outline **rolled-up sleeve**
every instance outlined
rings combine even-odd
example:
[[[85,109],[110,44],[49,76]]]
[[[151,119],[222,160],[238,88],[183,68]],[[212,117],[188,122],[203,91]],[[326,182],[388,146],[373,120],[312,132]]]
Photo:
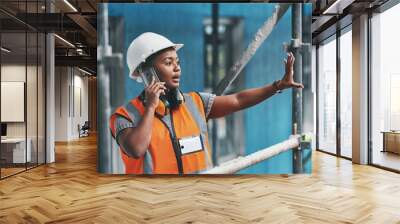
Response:
[[[124,129],[129,128],[133,128],[137,126],[135,123],[129,120],[122,116],[117,116],[115,120],[114,119],[115,125],[115,139],[119,145],[119,135]]]
[[[205,116],[208,120],[208,117],[212,108],[214,101],[214,100],[216,96],[215,94],[203,92],[199,92],[199,94],[202,100],[204,105]]]

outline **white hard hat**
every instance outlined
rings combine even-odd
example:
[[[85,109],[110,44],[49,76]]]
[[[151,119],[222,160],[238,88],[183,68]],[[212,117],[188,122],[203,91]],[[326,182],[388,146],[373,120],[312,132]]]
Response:
[[[148,57],[162,50],[172,47],[176,50],[180,49],[184,44],[175,44],[163,36],[151,32],[147,32],[142,34],[133,40],[130,45],[127,51],[127,62],[129,70],[129,76],[133,79],[139,82],[143,82],[136,70],[141,63],[145,62]]]

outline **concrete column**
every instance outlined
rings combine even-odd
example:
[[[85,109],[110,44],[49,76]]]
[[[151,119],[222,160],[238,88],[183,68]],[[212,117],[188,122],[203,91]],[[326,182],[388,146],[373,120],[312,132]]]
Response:
[[[47,34],[46,37],[46,96],[46,163],[51,163],[55,161],[54,135],[55,133],[55,71],[54,73],[55,63],[54,50],[55,46],[54,41],[54,34]]]
[[[359,164],[368,164],[368,81],[368,15],[361,15],[360,17],[353,19],[352,30],[352,75],[353,73],[352,82],[352,96],[353,94],[352,105],[352,162]]]
[[[54,144],[55,126],[55,47],[54,34],[50,33],[46,35],[46,95],[46,163],[50,163],[55,162],[55,148]],[[54,12],[54,7],[51,1],[46,1],[46,12]]]

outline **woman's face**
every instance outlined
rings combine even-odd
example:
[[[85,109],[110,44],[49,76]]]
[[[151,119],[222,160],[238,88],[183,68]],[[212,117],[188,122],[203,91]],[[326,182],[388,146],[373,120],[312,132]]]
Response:
[[[176,50],[171,48],[162,52],[158,55],[155,57],[154,64],[153,64],[156,71],[160,79],[160,81],[165,82],[168,89],[172,89],[177,88],[179,87],[181,71],[178,55],[177,56]]]

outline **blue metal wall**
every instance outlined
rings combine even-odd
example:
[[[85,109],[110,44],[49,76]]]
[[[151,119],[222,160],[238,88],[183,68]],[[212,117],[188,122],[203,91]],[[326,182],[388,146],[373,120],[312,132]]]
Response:
[[[133,4],[115,3],[109,5],[109,16],[121,16],[125,18],[125,35],[125,43],[126,49],[132,40],[143,32],[155,32],[165,36],[174,42],[186,44],[178,53],[182,63],[182,71],[181,86],[183,91],[202,91],[204,87],[203,22],[204,17],[211,17],[211,4],[200,3],[196,4]],[[291,134],[291,115],[292,105],[291,90],[286,90],[281,94],[277,95],[262,103],[246,110],[244,131],[246,155],[284,140]],[[283,42],[289,42],[291,38],[291,11],[290,8],[282,18],[269,37],[259,49],[245,69],[245,88],[252,88],[267,84],[281,78],[284,73],[283,60],[285,56],[283,49]],[[274,4],[246,3],[220,4],[220,16],[229,16],[242,17],[244,24],[244,47],[248,45],[258,29],[272,13],[274,9]],[[242,171],[241,173],[292,173],[292,152],[287,152]],[[137,96],[144,86],[128,78],[128,70],[126,66],[126,100]],[[305,170],[310,170],[311,165],[309,162]]]

